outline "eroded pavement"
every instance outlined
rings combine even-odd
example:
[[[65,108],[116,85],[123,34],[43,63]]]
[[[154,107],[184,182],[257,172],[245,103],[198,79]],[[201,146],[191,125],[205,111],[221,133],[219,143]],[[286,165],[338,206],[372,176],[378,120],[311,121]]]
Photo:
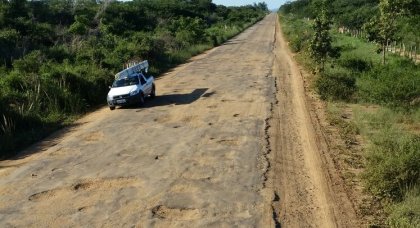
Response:
[[[25,151],[14,159],[0,162],[0,227],[67,227],[71,226],[102,227],[274,227],[280,226],[289,227],[358,227],[357,217],[343,187],[340,172],[336,170],[329,154],[328,146],[308,102],[301,73],[293,59],[281,32],[276,14],[272,14],[235,38],[220,46],[194,58],[188,63],[176,68],[156,81],[157,97],[153,100],[147,100],[145,107],[120,108],[113,111],[103,108],[87,115],[79,120],[73,126],[59,132]]]
[[[276,16],[272,15],[221,46],[195,58],[190,62],[161,77],[156,83],[158,96],[153,100],[148,100],[143,108],[122,108],[112,111],[104,108],[90,114],[77,121],[74,126],[63,131],[28,149],[19,158],[0,162],[0,227],[17,226],[23,227],[32,226],[98,226],[113,227],[117,226],[160,227],[182,226],[186,227],[213,226],[265,227],[273,225],[270,204],[272,194],[264,189],[268,163],[266,159],[267,148],[265,134],[266,119],[269,115],[273,84],[272,71]]]

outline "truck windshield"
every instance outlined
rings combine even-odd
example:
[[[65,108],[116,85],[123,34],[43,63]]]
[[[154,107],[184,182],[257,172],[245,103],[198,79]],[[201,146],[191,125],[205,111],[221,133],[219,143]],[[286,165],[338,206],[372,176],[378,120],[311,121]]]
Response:
[[[139,84],[139,80],[138,77],[130,77],[128,78],[124,78],[117,80],[115,80],[112,86],[114,88],[118,87],[122,87],[126,86],[135,85]]]

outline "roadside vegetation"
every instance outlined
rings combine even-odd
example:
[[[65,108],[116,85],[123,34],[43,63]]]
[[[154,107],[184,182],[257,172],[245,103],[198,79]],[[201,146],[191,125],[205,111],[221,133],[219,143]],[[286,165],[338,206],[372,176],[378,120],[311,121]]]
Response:
[[[213,4],[211,0],[136,0],[132,1],[54,0],[27,1],[23,0],[0,0],[0,158],[10,157],[26,146],[44,137],[60,127],[70,124],[77,116],[105,103],[107,90],[117,72],[121,70],[126,63],[148,59],[151,65],[151,74],[157,75],[201,52],[224,42],[264,17],[268,12],[266,4],[262,3],[240,7],[227,7]]]
[[[388,218],[384,221],[376,221],[376,225],[386,225],[392,227],[420,227],[420,221],[420,111],[420,65],[407,58],[391,54],[384,55],[384,43],[391,41],[407,40],[419,46],[420,39],[418,18],[420,18],[419,2],[415,0],[388,1],[384,0],[379,1],[363,0],[354,1],[346,0],[336,0],[328,1],[328,16],[332,23],[331,29],[326,31],[331,38],[331,47],[324,45],[334,51],[326,59],[325,64],[313,58],[313,39],[320,33],[317,29],[317,20],[322,13],[322,1],[297,0],[283,5],[279,11],[282,27],[292,50],[297,53],[296,58],[314,75],[313,86],[323,100],[327,101],[331,107],[343,107],[341,111],[336,111],[331,115],[340,115],[329,119],[342,119],[341,115],[350,107],[352,113],[350,122],[341,121],[341,135],[348,139],[360,135],[365,143],[361,158],[357,158],[362,165],[364,171],[359,176],[364,184],[364,188],[382,204]],[[338,32],[344,26],[360,30],[367,34],[365,37],[354,37]]]

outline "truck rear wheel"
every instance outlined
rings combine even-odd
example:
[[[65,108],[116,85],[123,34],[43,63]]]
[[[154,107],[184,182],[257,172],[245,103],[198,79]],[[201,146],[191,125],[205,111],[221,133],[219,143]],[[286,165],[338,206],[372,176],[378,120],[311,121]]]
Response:
[[[151,99],[152,98],[155,98],[156,96],[156,92],[155,85],[153,85],[152,90],[150,94]]]

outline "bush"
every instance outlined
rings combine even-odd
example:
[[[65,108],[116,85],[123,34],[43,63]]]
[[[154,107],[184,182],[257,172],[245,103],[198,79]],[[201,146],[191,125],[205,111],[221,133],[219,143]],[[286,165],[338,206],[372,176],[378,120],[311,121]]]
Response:
[[[370,144],[365,155],[366,159],[365,171],[362,175],[366,186],[369,191],[378,197],[382,198],[382,201],[387,208],[390,215],[387,223],[392,227],[418,227],[409,225],[419,221],[420,215],[420,210],[418,210],[419,190],[420,148],[420,138],[416,131],[412,134],[411,124],[418,121],[420,117],[420,110],[410,113],[393,110],[389,108],[379,107],[371,108],[373,107],[360,107],[354,110],[355,118],[357,126],[364,137],[370,140]]]
[[[416,227],[420,227],[420,188],[418,186],[406,194],[404,201],[401,202],[391,207],[391,211],[390,215],[388,219],[388,223],[390,227],[403,228]]]
[[[360,91],[358,96],[364,101],[376,103],[393,107],[401,107],[405,109],[417,108],[420,107],[420,66],[414,64],[407,60],[401,60],[384,66],[377,66],[370,71],[364,73],[357,83]]]
[[[295,52],[299,52],[304,49],[307,45],[308,37],[305,37],[300,35],[296,35],[291,37],[290,42],[289,44],[292,51]]]
[[[366,159],[367,159],[366,170],[363,176],[366,183],[367,189],[377,196],[394,200],[401,200],[404,195],[404,192],[419,183],[420,159],[420,137],[418,136],[400,132],[392,128],[383,128],[371,137],[372,144],[368,149]]]
[[[336,100],[345,100],[347,101],[352,99],[353,95],[356,90],[355,84],[356,80],[350,74],[343,72],[331,72],[327,73],[324,73],[317,79],[315,84],[318,92],[323,100],[327,99]]]
[[[368,61],[355,57],[351,57],[349,58],[343,58],[339,60],[339,64],[344,67],[357,72],[362,72],[367,71],[371,69],[373,64],[368,62]]]
[[[313,30],[312,30],[309,22],[305,20],[301,19],[293,18],[294,17],[280,15],[280,19],[285,23],[282,23],[282,28],[284,33],[288,39],[290,48],[294,52],[299,52],[307,49],[310,40],[312,36]]]

